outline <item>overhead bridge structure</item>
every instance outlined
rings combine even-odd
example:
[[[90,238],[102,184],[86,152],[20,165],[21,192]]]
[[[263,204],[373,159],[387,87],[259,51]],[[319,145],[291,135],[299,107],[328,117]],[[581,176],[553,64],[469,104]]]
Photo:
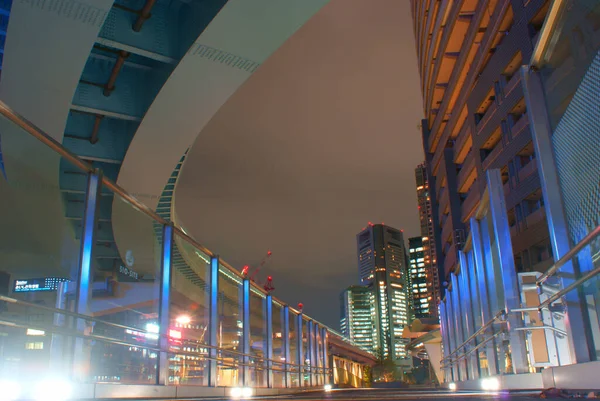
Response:
[[[324,386],[333,377],[329,361],[335,356],[363,366],[375,363],[375,358],[330,329],[274,297],[243,277],[222,259],[187,235],[184,221],[179,221],[173,200],[180,170],[184,168],[188,149],[203,145],[202,129],[234,92],[328,0],[283,1],[279,0],[5,0],[0,2],[1,71],[0,88],[0,220],[0,273],[2,286],[0,376],[19,389],[19,398],[32,398],[46,379],[69,388],[78,398],[143,397],[182,397],[226,394],[229,389],[259,389],[264,393]]]

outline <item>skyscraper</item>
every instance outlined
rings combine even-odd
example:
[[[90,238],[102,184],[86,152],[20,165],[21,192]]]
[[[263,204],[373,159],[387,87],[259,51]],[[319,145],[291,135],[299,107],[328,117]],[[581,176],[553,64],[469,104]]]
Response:
[[[422,237],[413,237],[409,239],[409,264],[410,262],[409,279],[410,287],[408,292],[409,296],[409,301],[411,313],[411,317],[415,319],[431,318],[434,314],[433,312],[437,307],[431,290],[432,286],[432,278],[429,274],[425,260],[425,255]]]
[[[374,294],[371,287],[363,286],[351,286],[344,291],[340,296],[341,306],[341,330],[343,335],[352,340],[360,347],[372,353],[377,347],[377,337],[374,329],[375,303]]]
[[[438,312],[437,305],[440,299],[440,286],[439,273],[437,265],[435,241],[435,234],[432,213],[432,208],[431,199],[426,167],[424,163],[416,167],[415,172],[417,196],[423,252],[424,266],[427,277],[427,298],[431,297],[433,306],[429,308],[428,314],[420,317],[433,318],[438,318]],[[414,248],[410,245],[409,248]]]
[[[401,337],[404,326],[408,324],[407,272],[408,260],[402,232],[389,226],[369,223],[357,236],[358,267],[361,284],[370,286],[374,294],[375,306],[375,315],[374,323],[376,334],[376,353],[385,358],[389,357],[395,360],[407,360],[406,341]]]

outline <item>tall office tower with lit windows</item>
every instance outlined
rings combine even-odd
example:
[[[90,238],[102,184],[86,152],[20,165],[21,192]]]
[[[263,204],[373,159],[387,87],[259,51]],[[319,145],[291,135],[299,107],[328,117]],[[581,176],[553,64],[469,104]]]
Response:
[[[340,296],[341,306],[341,318],[340,322],[342,334],[353,341],[357,345],[367,351],[373,353],[378,346],[373,317],[375,316],[375,297],[371,287],[365,286],[351,286],[344,291]]]
[[[438,311],[437,306],[440,299],[440,285],[439,272],[437,264],[434,226],[432,212],[432,205],[429,184],[427,177],[426,165],[424,163],[417,166],[415,170],[415,174],[418,206],[423,252],[424,266],[427,277],[427,289],[428,297],[431,297],[432,304],[427,315],[422,317],[438,319]]]
[[[425,249],[423,242],[422,237],[413,237],[409,239],[409,290],[408,290],[411,318],[417,319],[431,318],[438,314],[433,312],[437,307],[432,290],[432,286],[431,277],[428,272],[427,266],[425,262]]]
[[[403,364],[411,362],[406,350],[406,340],[401,337],[404,326],[408,324],[408,298],[407,294],[408,282],[407,272],[408,260],[402,231],[385,225],[369,223],[357,236],[358,267],[361,284],[370,286],[374,294],[375,306],[374,324],[377,338],[375,353],[385,358],[390,358]]]

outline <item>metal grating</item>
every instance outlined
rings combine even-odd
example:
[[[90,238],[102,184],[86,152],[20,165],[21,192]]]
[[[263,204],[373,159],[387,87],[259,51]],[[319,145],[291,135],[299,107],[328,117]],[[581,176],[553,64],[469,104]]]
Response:
[[[559,178],[570,235],[573,243],[577,243],[587,234],[600,223],[600,98],[598,94],[600,87],[600,53],[598,53],[590,66],[566,111],[556,128],[552,138]]]

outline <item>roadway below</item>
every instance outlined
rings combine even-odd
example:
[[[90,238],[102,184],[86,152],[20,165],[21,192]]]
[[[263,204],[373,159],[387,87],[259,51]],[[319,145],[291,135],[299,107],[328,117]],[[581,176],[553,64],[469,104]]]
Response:
[[[441,390],[413,389],[396,389],[392,390],[388,389],[365,389],[363,390],[334,390],[328,393],[320,392],[313,392],[287,396],[252,397],[252,400],[310,401],[360,401],[383,400],[387,401],[404,400],[426,400],[430,401],[445,400],[458,400],[481,401],[488,400],[517,401],[540,400],[540,393],[498,393],[494,394],[479,392],[453,392]],[[549,400],[558,399],[560,398],[547,398]]]

